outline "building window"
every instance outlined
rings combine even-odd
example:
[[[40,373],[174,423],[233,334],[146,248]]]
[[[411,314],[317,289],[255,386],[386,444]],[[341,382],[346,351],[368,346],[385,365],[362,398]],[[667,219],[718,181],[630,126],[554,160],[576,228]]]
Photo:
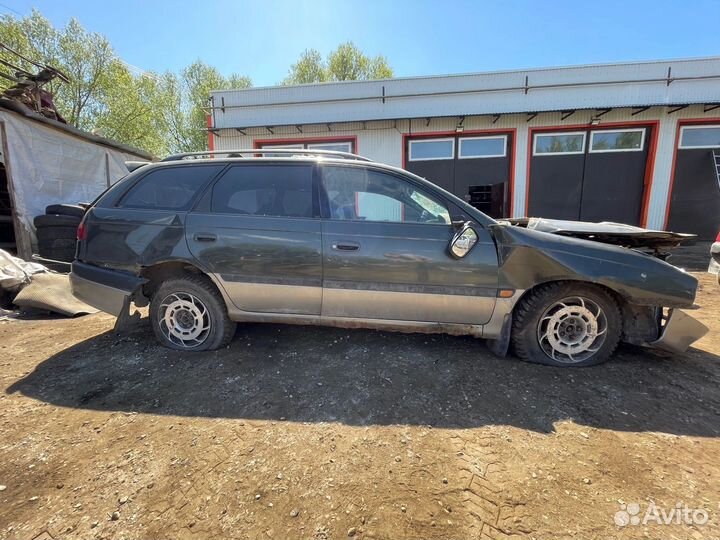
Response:
[[[307,144],[307,149],[326,150],[352,153],[352,142],[328,142],[326,143],[311,143]]]
[[[720,126],[685,126],[681,128],[680,143],[679,148],[683,149],[696,148],[716,148],[720,147]]]
[[[536,134],[534,140],[533,155],[557,155],[580,154],[584,153],[585,147],[585,132],[574,132],[570,133],[558,133]]]
[[[459,139],[459,144],[458,155],[459,159],[483,158],[502,157],[506,156],[507,136],[501,136],[466,137]]]
[[[634,151],[642,151],[644,147],[645,129],[622,129],[620,130],[610,130],[592,131],[590,137],[590,147],[589,151],[592,153]]]
[[[304,145],[300,144],[284,145],[281,144],[277,145],[264,145],[260,147],[263,149],[304,149]],[[283,153],[279,153],[275,154],[271,153],[264,153],[261,157],[290,157],[295,154]]]
[[[435,139],[411,140],[409,144],[409,161],[443,160],[454,158],[454,138],[445,138],[443,139]]]
[[[301,140],[297,142],[282,142],[278,143],[264,142],[258,147],[265,150],[275,148],[280,149],[325,150],[345,152],[351,153],[355,152],[354,143],[352,140],[338,140],[326,141],[309,139],[307,140]],[[268,157],[289,157],[293,154],[269,154],[263,154]]]

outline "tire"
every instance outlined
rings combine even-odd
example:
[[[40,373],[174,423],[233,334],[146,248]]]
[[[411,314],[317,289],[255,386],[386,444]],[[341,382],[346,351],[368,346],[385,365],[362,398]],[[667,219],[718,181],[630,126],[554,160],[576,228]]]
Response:
[[[42,263],[45,267],[57,273],[68,274],[71,270],[70,265],[63,264],[49,263]]]
[[[55,214],[49,215],[42,215],[34,217],[34,224],[36,228],[63,227],[73,227],[77,228],[81,221],[81,217]]]
[[[558,282],[541,286],[530,291],[520,302],[513,312],[512,341],[516,355],[524,361],[560,367],[583,367],[600,364],[610,359],[618,344],[622,333],[622,315],[618,304],[614,297],[602,288],[591,284],[568,282]]]
[[[36,232],[37,234],[38,242],[52,242],[56,240],[71,240],[75,241],[77,236],[77,227],[61,226],[56,227],[44,227],[38,228]]]
[[[69,249],[74,251],[76,246],[77,240],[74,238],[56,238],[50,239],[42,238],[38,238],[38,247],[41,253],[44,251],[56,250],[59,249]]]
[[[52,259],[58,261],[72,262],[75,257],[75,249],[74,248],[70,249],[58,249],[40,250],[40,255],[48,259]]]
[[[85,209],[80,206],[76,205],[64,204],[54,204],[46,207],[45,213],[49,215],[51,214],[60,215],[72,216],[82,218],[85,213]]]
[[[151,323],[156,337],[163,346],[176,350],[189,351],[201,351],[214,350],[228,345],[234,336],[236,324],[229,319],[225,302],[214,284],[206,276],[189,276],[164,281],[153,296],[150,306]],[[167,324],[170,320],[175,331]],[[174,315],[166,312],[173,310]]]

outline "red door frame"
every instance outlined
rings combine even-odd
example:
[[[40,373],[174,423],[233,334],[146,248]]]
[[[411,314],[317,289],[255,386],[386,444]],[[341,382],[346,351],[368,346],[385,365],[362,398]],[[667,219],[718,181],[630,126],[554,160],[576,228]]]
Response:
[[[442,131],[411,133],[402,133],[402,168],[407,170],[407,149],[409,140],[422,139],[430,139],[438,137],[458,137],[505,134],[511,136],[511,147],[508,197],[510,202],[509,211],[511,217],[514,205],[513,202],[515,178],[515,166],[517,139],[517,128],[494,128],[496,129],[472,130],[465,130],[461,132],[454,131]]]
[[[581,130],[586,131],[596,130],[641,127],[652,127],[645,173],[643,199],[640,222],[641,226],[646,226],[649,203],[653,180],[657,147],[659,126],[659,120],[652,120],[648,121],[608,122],[594,126],[587,123],[573,125],[529,127],[526,172],[525,207],[524,212],[526,217],[528,213],[532,152],[534,144],[534,134],[541,132],[552,132],[575,131]]]
[[[357,154],[359,150],[358,145],[358,139],[356,135],[348,135],[346,136],[307,137],[285,138],[261,139],[253,139],[253,149],[258,149],[265,145],[270,145],[274,144],[278,145],[287,144],[307,144],[331,142],[351,142],[351,152]]]
[[[667,229],[671,207],[671,202],[676,170],[676,161],[679,150],[679,146],[681,130],[682,127],[688,125],[694,125],[715,124],[720,125],[720,118],[696,118],[692,119],[682,119],[677,122],[674,144],[673,154],[671,166],[670,180],[666,198],[666,205],[663,228]]]
[[[210,114],[206,114],[206,122],[208,130],[207,132],[208,140],[208,151],[214,151],[215,147],[214,142],[214,135],[212,130],[213,124],[212,118]]]

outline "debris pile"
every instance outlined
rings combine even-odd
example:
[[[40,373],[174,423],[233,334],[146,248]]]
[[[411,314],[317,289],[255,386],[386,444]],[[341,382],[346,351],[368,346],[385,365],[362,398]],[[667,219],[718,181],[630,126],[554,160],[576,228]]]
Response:
[[[13,305],[24,310],[32,310],[47,311],[67,316],[74,316],[96,312],[97,310],[80,301],[72,295],[69,278],[66,274],[59,274],[51,271],[43,265],[37,263],[24,261],[3,250],[0,251],[0,316],[5,318],[12,317],[15,313]]]

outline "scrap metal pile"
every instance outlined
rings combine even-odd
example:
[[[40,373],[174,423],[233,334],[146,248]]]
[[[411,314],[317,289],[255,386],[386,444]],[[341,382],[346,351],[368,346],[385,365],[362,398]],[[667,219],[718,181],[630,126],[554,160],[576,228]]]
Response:
[[[12,73],[0,71],[0,76],[13,82],[12,86],[3,91],[0,97],[9,99],[20,103],[26,107],[41,115],[63,123],[67,123],[58,111],[54,103],[52,93],[42,87],[56,79],[68,83],[69,79],[59,70],[50,66],[38,63],[31,60],[4,44],[0,43],[0,49],[13,56],[38,68],[38,73],[32,73],[14,63],[0,57],[0,64],[10,69]]]

